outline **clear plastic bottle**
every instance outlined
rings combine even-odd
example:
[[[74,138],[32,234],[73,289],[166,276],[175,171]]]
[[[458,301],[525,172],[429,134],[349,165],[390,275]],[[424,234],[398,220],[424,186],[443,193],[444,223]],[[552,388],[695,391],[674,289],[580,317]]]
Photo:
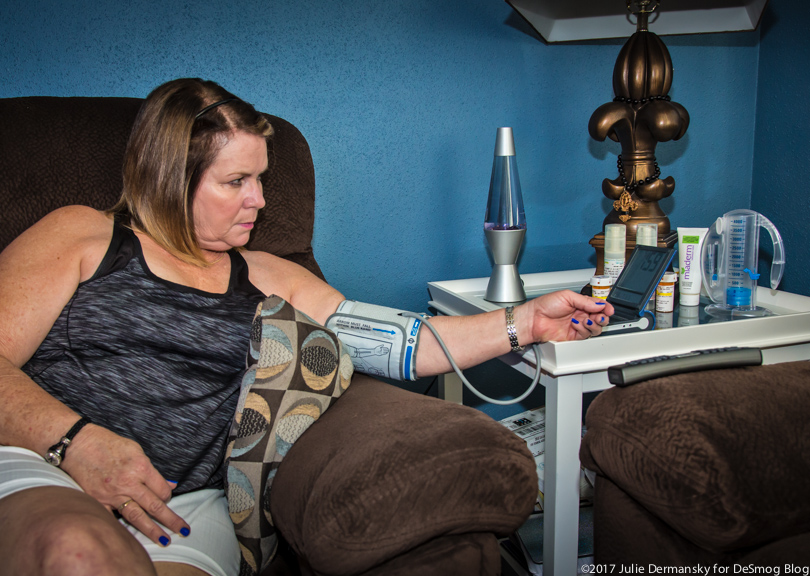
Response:
[[[658,226],[654,223],[643,223],[637,225],[636,241],[636,245],[657,246],[657,232]]]
[[[658,225],[655,223],[642,223],[637,226],[635,245],[638,246],[657,246],[657,233]],[[656,310],[655,293],[653,293],[650,298],[645,308],[652,311]]]
[[[623,224],[606,224],[605,229],[604,266],[604,274],[611,276],[615,280],[619,276],[625,265],[626,233],[626,226]]]

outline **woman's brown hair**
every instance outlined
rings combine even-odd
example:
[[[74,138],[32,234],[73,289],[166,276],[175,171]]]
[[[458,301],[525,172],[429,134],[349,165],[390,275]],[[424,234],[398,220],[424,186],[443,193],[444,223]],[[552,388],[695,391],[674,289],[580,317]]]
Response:
[[[202,266],[208,266],[196,237],[192,206],[193,198],[201,178],[234,132],[242,131],[269,139],[273,130],[268,120],[251,105],[239,99],[216,83],[195,78],[183,78],[168,82],[154,89],[147,97],[137,116],[126,148],[123,167],[123,189],[121,197],[110,213],[147,234],[161,246],[181,260]]]

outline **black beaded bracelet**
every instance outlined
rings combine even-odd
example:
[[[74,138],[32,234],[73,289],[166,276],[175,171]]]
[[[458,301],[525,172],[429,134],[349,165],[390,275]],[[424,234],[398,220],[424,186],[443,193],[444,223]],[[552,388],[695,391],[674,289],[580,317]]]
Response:
[[[64,458],[68,447],[74,438],[83,427],[91,422],[89,418],[85,417],[81,417],[60,440],[60,441],[49,448],[45,458],[47,462],[57,467],[60,466]]]

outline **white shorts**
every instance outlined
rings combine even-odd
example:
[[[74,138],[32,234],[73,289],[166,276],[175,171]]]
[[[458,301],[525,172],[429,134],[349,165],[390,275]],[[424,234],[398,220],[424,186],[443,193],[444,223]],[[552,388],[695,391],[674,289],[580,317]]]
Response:
[[[192,533],[185,538],[166,530],[172,537],[171,545],[164,548],[153,542],[124,520],[119,520],[145,548],[153,562],[171,562],[188,564],[215,576],[231,576],[239,574],[240,552],[233,525],[228,513],[228,506],[223,490],[204,489],[172,497],[167,505],[189,524]],[[49,464],[35,452],[21,448],[0,446],[0,499],[25,489],[47,486],[61,486],[81,490],[80,486],[65,472]]]

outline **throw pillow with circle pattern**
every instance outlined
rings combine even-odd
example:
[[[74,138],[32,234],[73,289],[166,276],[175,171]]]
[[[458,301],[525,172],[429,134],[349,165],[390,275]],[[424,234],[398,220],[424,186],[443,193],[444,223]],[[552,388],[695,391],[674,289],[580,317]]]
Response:
[[[279,297],[271,296],[258,305],[253,322],[247,370],[243,379],[240,397],[228,444],[226,493],[231,518],[234,522],[242,556],[240,576],[260,574],[273,558],[277,547],[277,538],[269,508],[269,494],[277,468],[292,445],[349,386],[353,370],[352,363],[335,334],[296,309]]]

